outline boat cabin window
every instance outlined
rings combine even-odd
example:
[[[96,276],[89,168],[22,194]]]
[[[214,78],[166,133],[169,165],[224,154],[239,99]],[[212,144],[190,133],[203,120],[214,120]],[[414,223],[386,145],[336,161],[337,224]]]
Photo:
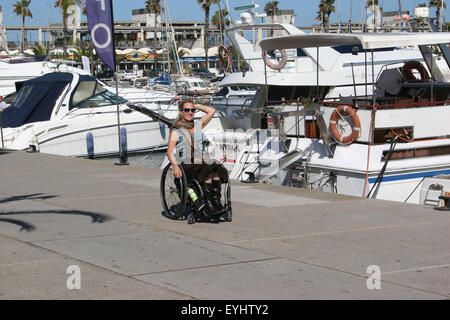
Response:
[[[197,87],[205,88],[206,87],[205,83],[201,82],[194,82],[194,86]]]
[[[33,87],[31,84],[24,84],[19,91],[13,101],[15,107],[17,108],[21,108],[29,96],[32,91]]]
[[[96,82],[94,81],[81,81],[78,86],[73,96],[72,101],[72,105],[76,105],[82,101],[90,97],[94,94],[94,91],[96,86]]]
[[[87,108],[107,106],[111,105],[115,105],[117,101],[116,95],[106,89],[98,83],[94,81],[81,81],[72,98],[71,109],[76,108]],[[127,100],[119,96],[119,103],[122,104],[127,102]]]

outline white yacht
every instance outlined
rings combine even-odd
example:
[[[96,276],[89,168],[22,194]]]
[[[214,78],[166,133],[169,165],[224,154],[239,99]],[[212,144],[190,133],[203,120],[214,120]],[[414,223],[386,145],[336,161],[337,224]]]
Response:
[[[117,96],[112,88],[105,85],[94,77],[73,72],[54,72],[22,82],[16,82],[17,93],[11,104],[2,113],[2,144],[4,148],[16,150],[34,150],[46,153],[77,157],[87,157],[92,158],[118,155],[120,151],[119,146],[119,121],[120,125],[121,147],[123,152],[128,154],[145,153],[153,150],[166,149],[170,123],[178,116],[178,107],[179,99],[171,95],[165,96],[160,100],[149,96],[147,91],[133,88],[129,91],[121,89]],[[233,119],[222,118],[219,112],[212,120],[209,126],[212,130],[222,131],[234,124]],[[198,112],[195,117],[200,118],[204,113]],[[159,122],[158,119],[165,119],[165,123]],[[118,113],[117,101],[119,105],[119,118]]]
[[[175,81],[175,85],[177,94],[182,95],[198,96],[211,95],[217,93],[219,90],[216,88],[208,86],[202,78],[188,76],[184,76],[179,78]]]
[[[2,112],[2,134],[4,147],[9,149],[22,150],[32,147],[40,152],[79,157],[98,157],[118,154],[119,150],[117,102],[119,102],[122,143],[123,151],[130,153],[146,152],[166,146],[167,127],[161,125],[149,117],[127,107],[127,100],[114,94],[108,90],[94,77],[77,73],[56,72],[47,74],[27,81],[16,83],[17,89],[17,95],[9,107]]]
[[[19,81],[23,81],[35,78],[51,72],[60,71],[67,71],[71,72],[75,71],[81,74],[89,74],[80,69],[61,64],[54,63],[47,60],[47,56],[33,56],[31,57],[19,57],[0,59],[0,95],[5,96],[15,92],[15,83]]]
[[[369,52],[361,45],[343,44],[321,47],[320,51],[315,47],[293,48],[278,50],[270,50],[266,53],[262,51],[259,45],[265,35],[284,36],[302,35],[307,34],[293,25],[284,23],[258,23],[259,18],[263,16],[255,13],[254,6],[247,6],[252,7],[240,14],[240,19],[227,28],[226,32],[231,42],[248,66],[249,70],[228,73],[218,85],[222,87],[252,87],[258,90],[254,103],[250,107],[257,107],[257,102],[265,100],[273,101],[290,100],[318,97],[337,98],[341,96],[360,95],[367,95],[372,93],[372,84],[386,66],[390,65],[401,67],[405,62],[413,60],[424,63],[420,50],[415,46],[403,46],[393,43],[391,47],[378,48]],[[225,50],[221,60],[226,64],[225,69],[230,69],[231,59],[227,59],[231,54]],[[441,76],[450,79],[450,74],[446,73]],[[445,63],[442,59],[438,64]]]
[[[373,94],[358,93],[338,98],[321,97],[308,103],[287,100],[275,106],[264,104],[264,98],[258,107],[260,112],[246,110],[253,123],[268,112],[276,122],[275,126],[280,128],[279,134],[274,131],[257,129],[252,132],[223,134],[211,137],[218,150],[224,150],[221,157],[229,168],[231,178],[247,182],[257,181],[285,185],[294,185],[306,188],[355,196],[418,203],[420,196],[420,185],[425,177],[450,174],[450,83],[443,75],[448,73],[450,56],[445,53],[450,37],[450,33],[366,34],[302,34],[266,39],[259,43],[263,51],[301,48],[305,53],[311,48],[322,56],[322,50],[328,52],[330,47],[355,46],[362,48],[371,57],[385,48],[418,46],[422,55],[420,60],[410,60],[400,65],[387,62],[380,67],[380,73],[368,87]],[[330,75],[331,79],[322,76],[323,72],[320,67],[316,75],[319,87],[336,85],[331,80],[340,81]],[[446,65],[439,63],[428,46],[440,44]],[[369,59],[363,68],[372,69],[379,60]],[[358,61],[360,55],[349,55]],[[426,67],[420,61],[426,61]]]

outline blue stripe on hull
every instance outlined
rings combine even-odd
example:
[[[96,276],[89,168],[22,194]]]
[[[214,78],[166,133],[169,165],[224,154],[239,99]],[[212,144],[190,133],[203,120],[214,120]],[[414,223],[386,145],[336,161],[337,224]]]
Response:
[[[450,169],[446,170],[443,170],[433,171],[414,173],[410,174],[406,174],[390,176],[386,176],[382,178],[382,182],[396,181],[401,180],[405,180],[419,178],[434,176],[440,174],[450,174]],[[375,183],[377,179],[378,178],[372,178],[368,179],[369,183]]]

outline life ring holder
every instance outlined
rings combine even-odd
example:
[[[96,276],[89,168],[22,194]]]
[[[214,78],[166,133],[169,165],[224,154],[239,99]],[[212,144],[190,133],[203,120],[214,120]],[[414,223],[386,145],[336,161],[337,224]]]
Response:
[[[225,72],[231,72],[232,70],[232,63],[230,51],[223,45],[220,45],[218,49],[218,53],[219,61],[222,67],[224,68]]]
[[[420,62],[416,61],[409,61],[404,64],[402,72],[403,78],[408,81],[421,80],[429,80],[430,76],[426,69]],[[414,75],[412,71],[412,70],[416,70],[418,71],[420,75],[420,79],[417,79]]]
[[[339,143],[344,145],[351,144],[359,138],[361,130],[361,123],[359,118],[355,109],[345,105],[342,105],[334,110],[330,118],[330,129],[333,137],[335,141]],[[351,135],[344,136],[340,131],[337,126],[337,119],[342,116],[343,112],[344,113],[351,117],[353,121],[353,129]]]
[[[266,65],[270,68],[274,70],[280,71],[281,70],[284,68],[287,62],[287,61],[286,51],[283,49],[280,50],[279,50],[281,54],[281,60],[279,60],[276,64],[271,61],[270,60],[268,55],[266,51],[263,51],[262,53],[262,57]]]

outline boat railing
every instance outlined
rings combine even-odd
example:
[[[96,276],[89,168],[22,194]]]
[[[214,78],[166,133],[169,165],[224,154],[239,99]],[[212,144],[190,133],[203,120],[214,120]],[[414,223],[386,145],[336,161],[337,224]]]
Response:
[[[343,106],[347,106],[354,107],[357,109],[387,109],[402,108],[423,107],[440,105],[444,105],[446,106],[450,105],[450,100],[438,101],[430,101],[428,98],[427,101],[411,102],[406,103],[406,100],[411,101],[413,100],[413,98],[403,99],[403,100],[396,97],[391,98],[384,100],[387,101],[392,101],[392,99],[397,99],[397,103],[383,104],[376,103],[375,105],[371,104],[364,104],[346,103],[335,101],[322,101],[321,104],[325,106],[336,107]]]

